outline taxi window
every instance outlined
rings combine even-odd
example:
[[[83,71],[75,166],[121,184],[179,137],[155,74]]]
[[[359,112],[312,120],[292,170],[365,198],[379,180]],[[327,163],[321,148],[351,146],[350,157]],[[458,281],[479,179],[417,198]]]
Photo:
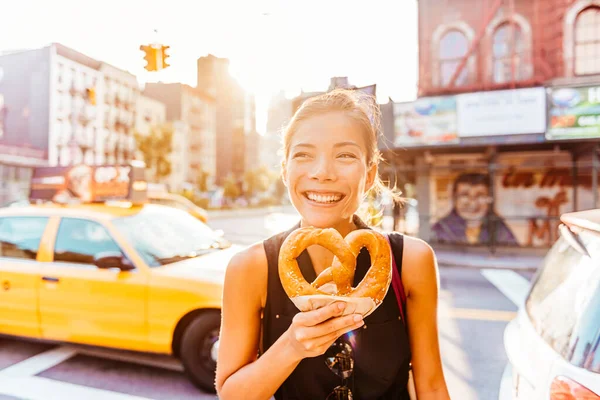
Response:
[[[97,255],[106,252],[117,252],[121,253],[121,249],[112,238],[106,228],[97,222],[83,219],[73,218],[62,218],[60,224],[55,244],[54,255],[54,261],[70,263],[94,265],[94,261]]]
[[[0,257],[34,260],[36,260],[40,242],[48,221],[48,217],[0,217]]]
[[[590,256],[578,251],[562,237],[547,254],[545,262],[526,302],[527,312],[538,334],[566,360],[577,366],[599,371],[598,360],[593,361],[593,349],[598,346],[600,330],[600,237],[583,231],[579,236]]]

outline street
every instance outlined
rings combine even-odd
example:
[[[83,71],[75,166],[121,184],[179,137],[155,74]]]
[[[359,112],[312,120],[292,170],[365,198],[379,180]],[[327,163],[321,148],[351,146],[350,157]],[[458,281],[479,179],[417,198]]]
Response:
[[[167,357],[144,355],[77,346],[42,344],[10,338],[0,338],[0,400],[15,399],[47,400],[52,399],[106,399],[110,400],[175,399],[213,399],[215,395],[201,394],[187,381],[178,362]],[[507,322],[515,316],[516,304],[525,294],[529,277],[510,271],[449,268],[440,270],[441,286],[439,309],[439,328],[443,363],[452,399],[496,399],[506,360],[503,345],[503,331]],[[232,242],[245,245],[262,239],[273,233],[291,227],[298,218],[287,210],[262,215],[220,217],[209,221],[212,229],[222,229]]]

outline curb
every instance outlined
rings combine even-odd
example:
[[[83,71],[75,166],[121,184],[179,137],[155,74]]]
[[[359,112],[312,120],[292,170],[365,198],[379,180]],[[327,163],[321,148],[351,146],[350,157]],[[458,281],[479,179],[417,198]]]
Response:
[[[438,264],[439,268],[453,268],[476,269],[481,269],[479,270],[488,269],[507,270],[529,272],[536,272],[539,268],[539,266],[535,266],[527,265],[520,266],[503,264],[496,264],[474,263],[473,262],[461,264],[457,263],[440,261],[438,259]]]

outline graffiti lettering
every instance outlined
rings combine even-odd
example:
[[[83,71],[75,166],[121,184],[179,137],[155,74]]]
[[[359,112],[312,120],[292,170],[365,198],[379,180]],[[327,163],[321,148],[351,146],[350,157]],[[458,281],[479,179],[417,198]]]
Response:
[[[560,206],[568,202],[568,198],[565,191],[561,191],[551,198],[543,196],[538,198],[535,203],[536,207],[541,208],[546,210],[546,217],[542,221],[538,221],[538,218],[529,218],[529,232],[527,242],[527,246],[533,246],[534,239],[543,240],[545,246],[551,246],[556,240],[558,236],[558,227],[559,223],[558,218],[560,215]]]
[[[543,172],[518,172],[514,168],[510,168],[504,175],[502,179],[502,186],[505,188],[529,188],[536,185],[542,188],[549,188],[557,186],[562,187],[573,187],[573,178],[571,170],[564,168],[555,168],[549,169]],[[589,189],[592,187],[592,177],[589,175],[579,175],[577,178],[577,186]]]

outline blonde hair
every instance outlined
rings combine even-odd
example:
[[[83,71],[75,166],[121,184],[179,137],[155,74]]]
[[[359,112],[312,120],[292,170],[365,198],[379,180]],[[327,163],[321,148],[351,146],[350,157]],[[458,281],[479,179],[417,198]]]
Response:
[[[374,97],[355,90],[338,89],[307,99],[296,112],[282,132],[283,156],[283,164],[287,161],[289,155],[291,139],[302,122],[312,117],[333,112],[341,112],[357,124],[365,136],[366,150],[366,160],[367,166],[378,165],[382,159],[381,153],[378,149],[378,136],[380,132],[380,126],[381,113]],[[365,194],[365,198],[369,195],[379,194],[387,192],[393,200],[398,202],[402,201],[401,193],[396,187],[392,188],[385,184],[377,172],[374,184]]]

